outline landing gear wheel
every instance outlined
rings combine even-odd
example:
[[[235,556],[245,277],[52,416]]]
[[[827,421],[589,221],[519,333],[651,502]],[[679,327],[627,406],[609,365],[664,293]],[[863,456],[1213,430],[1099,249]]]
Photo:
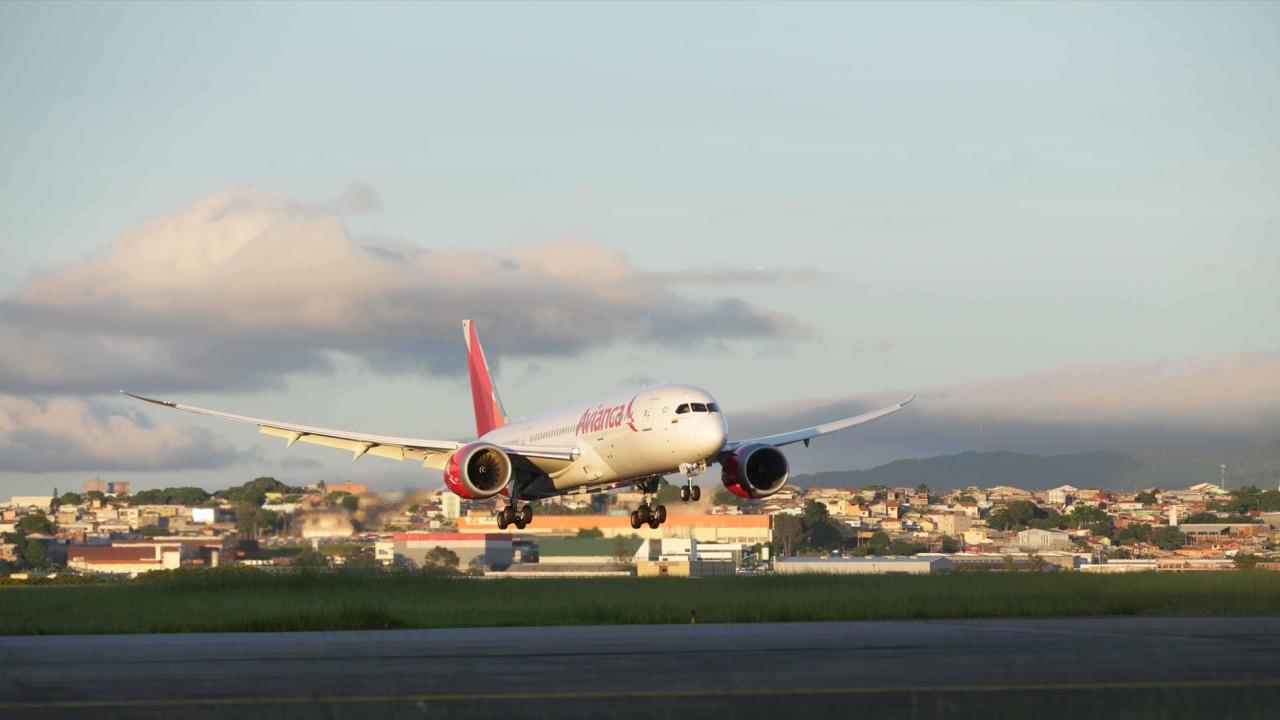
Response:
[[[685,502],[689,501],[691,497],[691,493],[689,487],[685,486],[680,488],[679,493],[681,501]]]
[[[640,505],[635,512],[641,523],[648,522],[651,517],[650,509],[648,505]]]
[[[653,517],[656,517],[657,523],[660,524],[664,523],[667,517],[667,510],[665,505],[658,505],[654,514]]]
[[[502,530],[506,530],[510,523],[505,512],[499,512],[497,516],[497,523],[498,529]]]
[[[630,521],[632,529],[639,529],[642,524],[638,512],[632,511],[630,515]]]
[[[531,523],[533,518],[533,513],[531,505],[526,505],[521,508],[518,514],[517,527],[522,528],[527,524]]]
[[[524,529],[527,523],[523,518],[523,514],[515,520],[514,524],[517,529]]]
[[[695,485],[691,488],[690,492],[692,500],[696,502],[700,500],[701,495],[700,486]]]
[[[655,514],[648,520],[648,524],[651,529],[656,529],[660,526],[660,522]]]

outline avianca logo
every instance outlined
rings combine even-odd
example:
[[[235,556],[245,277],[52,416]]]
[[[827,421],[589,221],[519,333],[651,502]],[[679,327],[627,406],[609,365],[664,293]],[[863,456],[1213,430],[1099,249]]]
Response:
[[[581,435],[621,426],[630,416],[635,397],[633,397],[630,402],[625,405],[618,405],[606,408],[602,406],[584,412],[576,428],[576,434]]]

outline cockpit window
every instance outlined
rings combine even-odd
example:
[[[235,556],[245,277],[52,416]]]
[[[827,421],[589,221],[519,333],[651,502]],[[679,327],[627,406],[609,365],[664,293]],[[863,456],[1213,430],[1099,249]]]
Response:
[[[707,412],[707,406],[702,403],[692,403],[691,405],[693,412]]]
[[[690,412],[690,408],[689,404],[682,404],[677,407],[676,412],[678,414],[682,414]]]
[[[715,413],[721,412],[718,406],[716,403],[708,403],[707,406],[708,412]]]

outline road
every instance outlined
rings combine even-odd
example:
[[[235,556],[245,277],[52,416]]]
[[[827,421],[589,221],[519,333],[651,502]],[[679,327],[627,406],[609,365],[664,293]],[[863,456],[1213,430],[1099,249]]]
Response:
[[[1272,718],[1280,716],[1280,618],[1109,618],[766,624],[455,629],[366,632],[22,637],[0,637],[0,718],[66,718],[432,718],[773,718],[777,717],[954,718]]]

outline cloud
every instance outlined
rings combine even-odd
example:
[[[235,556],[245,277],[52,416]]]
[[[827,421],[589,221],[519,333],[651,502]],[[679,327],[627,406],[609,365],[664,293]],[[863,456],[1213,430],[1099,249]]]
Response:
[[[280,460],[279,464],[281,468],[290,470],[297,469],[315,469],[323,467],[322,463],[313,459],[292,455],[286,455]]]
[[[199,428],[178,424],[152,425],[145,415],[129,408],[62,397],[41,401],[0,394],[0,470],[26,472],[198,469],[224,467],[244,459],[226,439]]]
[[[551,243],[496,253],[460,248],[432,248],[402,241],[353,237],[335,211],[255,189],[242,188],[208,197],[176,213],[151,220],[120,238],[108,249],[36,277],[0,303],[0,391],[16,393],[97,393],[128,386],[149,391],[243,389],[279,386],[286,373],[329,371],[335,354],[353,356],[381,373],[457,373],[462,367],[459,319],[476,319],[492,363],[506,356],[547,357],[571,355],[618,342],[652,343],[677,347],[737,340],[793,339],[808,332],[798,321],[729,296],[702,302],[675,293],[674,282],[636,268],[620,253],[586,241]],[[377,195],[368,189],[348,192],[342,203],[371,210]]]
[[[1144,447],[1219,447],[1280,438],[1280,353],[1265,352],[1066,368],[1015,377],[921,390],[915,403],[900,414],[814,442],[810,449],[796,449],[788,453],[798,471],[860,469],[896,459],[979,450],[1008,450],[1046,454]],[[730,416],[734,438],[750,437],[848,416],[896,401],[908,393],[904,392],[778,406]]]
[[[347,188],[337,202],[334,209],[339,213],[344,215],[367,214],[380,214],[383,210],[383,205],[379,194],[369,185],[362,183],[354,183]]]

